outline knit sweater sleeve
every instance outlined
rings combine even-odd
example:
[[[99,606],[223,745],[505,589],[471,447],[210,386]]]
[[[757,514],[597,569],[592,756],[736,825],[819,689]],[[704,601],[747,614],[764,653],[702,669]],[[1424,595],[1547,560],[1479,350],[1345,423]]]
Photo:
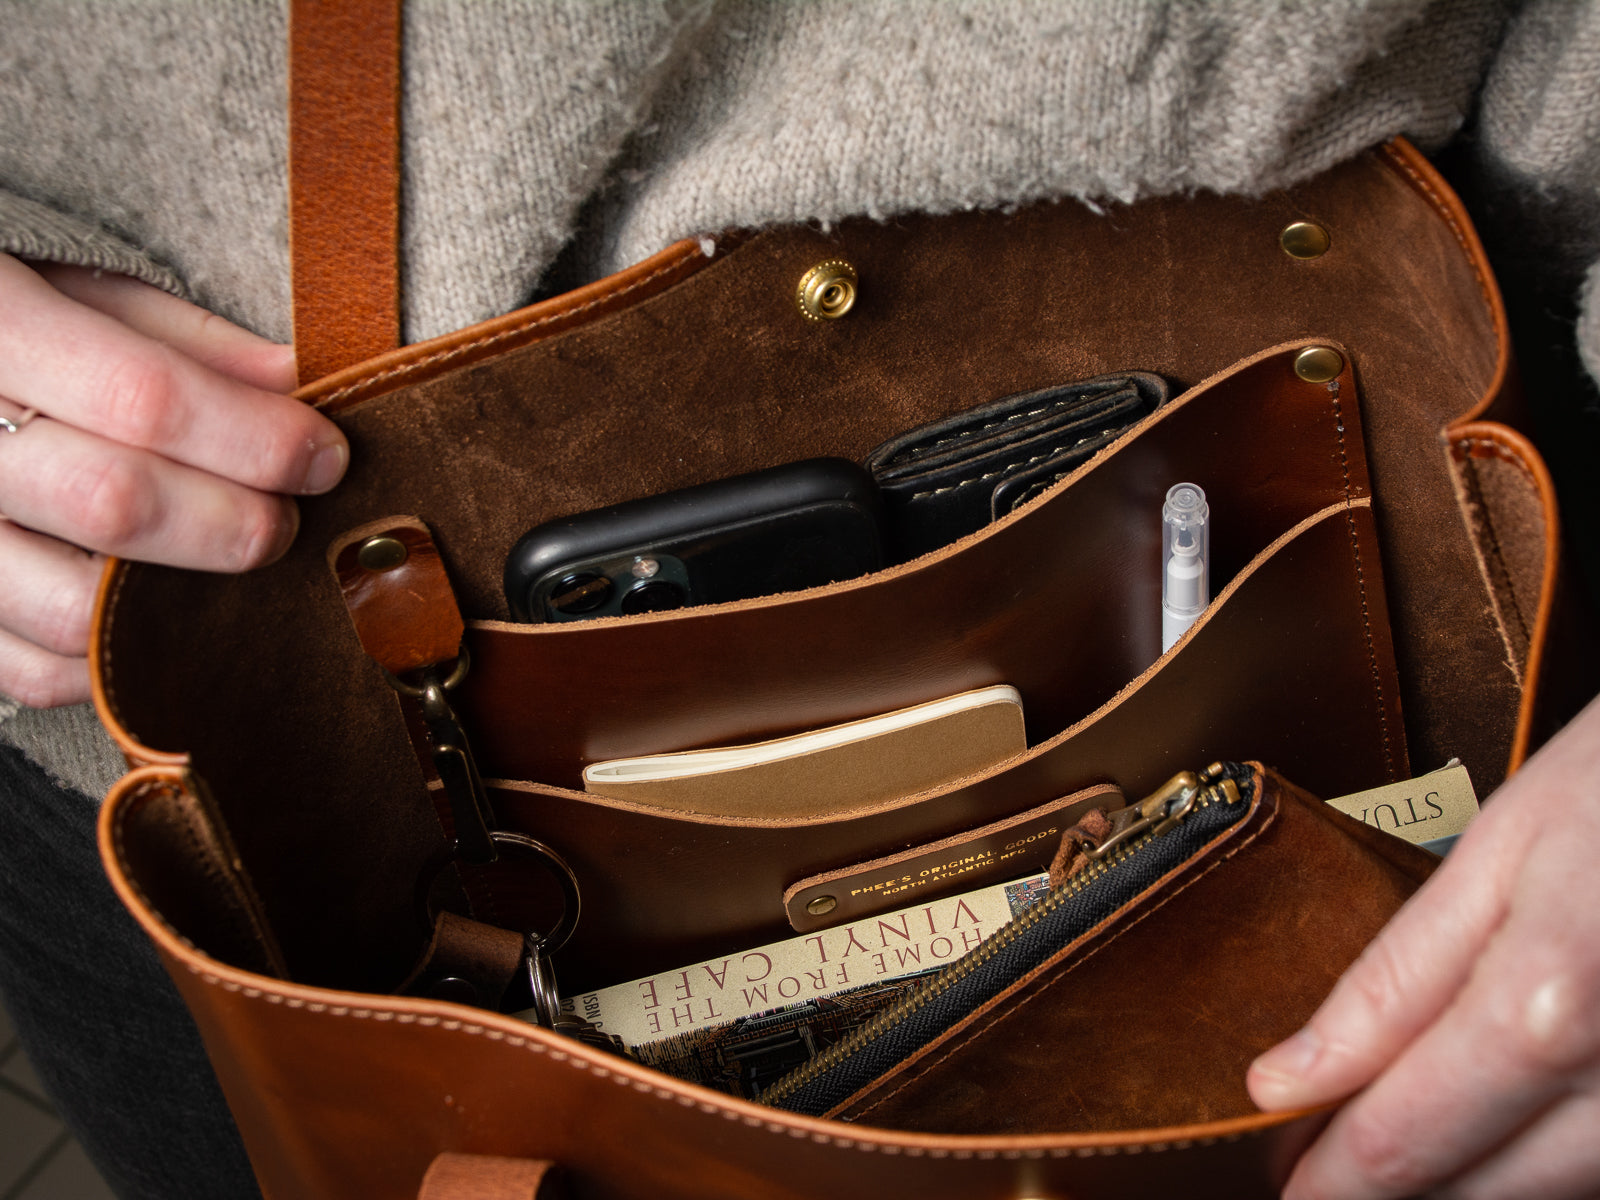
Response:
[[[1581,357],[1586,369],[1600,388],[1600,260],[1591,267],[1581,298],[1581,307],[1578,325],[1578,344]]]
[[[0,251],[20,258],[95,268],[130,276],[174,294],[186,294],[182,283],[170,269],[94,222],[59,211],[0,187]]]

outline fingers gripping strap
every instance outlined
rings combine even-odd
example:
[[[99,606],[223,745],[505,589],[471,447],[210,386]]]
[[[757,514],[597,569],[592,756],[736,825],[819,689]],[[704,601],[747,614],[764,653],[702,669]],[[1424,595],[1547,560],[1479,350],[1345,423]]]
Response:
[[[302,384],[399,346],[399,109],[401,28],[399,0],[293,0],[290,21],[290,220],[294,329],[299,379]]]

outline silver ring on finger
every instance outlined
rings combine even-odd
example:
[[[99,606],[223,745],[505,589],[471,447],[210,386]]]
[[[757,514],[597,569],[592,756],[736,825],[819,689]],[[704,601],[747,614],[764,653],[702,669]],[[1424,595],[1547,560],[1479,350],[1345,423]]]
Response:
[[[0,416],[0,430],[9,435],[19,433],[36,417],[40,415],[39,410],[33,407],[25,407],[14,417]]]

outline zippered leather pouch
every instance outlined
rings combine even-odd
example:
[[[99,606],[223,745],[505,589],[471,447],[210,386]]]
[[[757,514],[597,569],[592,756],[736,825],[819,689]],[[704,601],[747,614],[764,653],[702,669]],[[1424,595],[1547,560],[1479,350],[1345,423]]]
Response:
[[[907,1130],[972,1134],[1123,1129],[1138,1121],[1172,1126],[1244,1116],[1256,1110],[1244,1088],[1252,1058],[1297,1029],[1383,923],[1432,870],[1432,855],[1337,813],[1258,764],[1216,764],[1197,774],[1183,772],[1144,801],[1112,812],[1094,811],[1069,833],[1051,891],[967,955],[928,979],[847,1039],[768,1089],[762,1101],[796,1112]]]

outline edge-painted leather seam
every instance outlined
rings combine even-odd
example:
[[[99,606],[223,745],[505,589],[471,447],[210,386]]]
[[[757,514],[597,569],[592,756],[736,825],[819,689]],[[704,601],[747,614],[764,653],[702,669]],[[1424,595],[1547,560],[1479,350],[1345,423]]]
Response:
[[[484,1037],[539,1054],[625,1088],[773,1134],[869,1153],[951,1159],[1030,1159],[1109,1156],[1148,1153],[1235,1142],[1262,1135],[1282,1122],[1267,1123],[1255,1128],[1162,1142],[1109,1143],[1085,1146],[1050,1146],[1004,1149],[957,1148],[883,1144],[815,1131],[764,1119],[630,1077],[588,1060],[525,1038],[467,1020],[305,1000],[223,978],[182,959],[184,968],[207,984],[251,1000],[333,1017],[410,1024]],[[1284,1120],[1300,1114],[1287,1113]]]
[[[1503,326],[1495,296],[1483,273],[1480,249],[1468,235],[1453,210],[1430,180],[1412,164],[1405,154],[1391,142],[1383,145],[1380,149],[1393,166],[1409,178],[1414,186],[1444,220],[1463,252],[1477,282],[1491,324],[1498,336]],[[1458,419],[1470,419],[1470,414],[1483,406],[1483,400],[1465,417]],[[1503,354],[1497,354],[1497,366],[1503,365]],[[1494,382],[1499,382],[1501,372],[1497,371]],[[1488,394],[1495,392],[1498,388],[1491,388]]]
[[[1503,581],[1512,614],[1525,640],[1532,641],[1534,628],[1527,618],[1502,548],[1502,543],[1493,520],[1490,506],[1487,502],[1471,449],[1486,449],[1495,460],[1513,466],[1537,492],[1537,482],[1527,464],[1519,457],[1509,453],[1503,445],[1491,439],[1469,436],[1451,441],[1451,449],[1459,454],[1458,463],[1462,473],[1463,483],[1470,492],[1480,515],[1479,521],[1487,539],[1486,552],[1492,556],[1495,570]],[[1519,685],[1523,684],[1523,671],[1517,671]]]
[[[1386,774],[1391,781],[1396,777],[1393,746],[1381,671],[1377,662],[1370,607],[1360,548],[1360,540],[1352,505],[1347,429],[1343,417],[1339,382],[1335,378],[1328,386],[1334,417],[1346,505],[1345,512],[1360,602],[1365,646],[1374,690],[1382,740]]]
[[[103,621],[101,635],[96,641],[96,661],[99,665],[100,686],[96,691],[104,696],[105,710],[101,716],[107,724],[114,724],[118,729],[122,728],[115,692],[114,669],[110,650],[113,639],[113,631],[117,620],[118,606],[130,569],[130,564],[120,562],[108,566],[105,592],[102,605]]]
[[[317,407],[329,406],[367,389],[438,365],[528,334],[545,326],[574,318],[597,307],[610,303],[652,283],[663,276],[683,268],[705,253],[696,249],[619,288],[599,294],[582,304],[495,332],[380,371],[324,395],[316,396],[313,402]]]
[[[134,806],[146,802],[153,796],[178,793],[179,789],[173,781],[163,778],[151,778],[140,781],[128,794],[127,799],[120,803],[115,811],[111,825],[112,843],[121,878],[146,913],[182,947],[196,955],[203,953],[193,942],[170,924],[132,875],[121,868],[128,860],[125,835],[126,823]]]
[[[190,761],[187,752],[159,751],[145,745],[128,729],[121,718],[116,698],[111,656],[112,630],[116,622],[122,592],[136,563],[113,557],[108,559],[100,579],[91,621],[89,664],[92,700],[98,719],[116,744],[130,768],[159,765],[182,767]]]
[[[1561,530],[1556,515],[1556,501],[1553,482],[1538,450],[1524,435],[1498,422],[1465,422],[1451,431],[1456,436],[1450,447],[1453,456],[1476,444],[1487,443],[1498,457],[1516,464],[1535,488],[1545,520],[1546,545],[1538,605],[1523,671],[1525,681],[1509,760],[1508,775],[1519,768],[1527,756],[1531,740],[1536,698],[1555,604],[1555,594],[1560,578]]]
[[[1056,986],[1071,977],[1082,966],[1240,852],[1252,844],[1277,821],[1282,801],[1276,799],[1266,817],[1234,845],[1199,872],[1170,890],[1152,905],[1056,973],[1054,977],[980,1022],[976,1022],[941,1051],[937,1057],[919,1065],[892,1090],[875,1100],[858,1115],[864,1117],[971,1043],[1014,1016]],[[1259,771],[1255,773],[1264,789],[1266,777]],[[1035,970],[1042,972],[1049,969],[1048,962]],[[1026,986],[1026,978],[1013,986]],[[1161,880],[1150,887],[1161,888]],[[1184,869],[1181,864],[1174,871]]]

